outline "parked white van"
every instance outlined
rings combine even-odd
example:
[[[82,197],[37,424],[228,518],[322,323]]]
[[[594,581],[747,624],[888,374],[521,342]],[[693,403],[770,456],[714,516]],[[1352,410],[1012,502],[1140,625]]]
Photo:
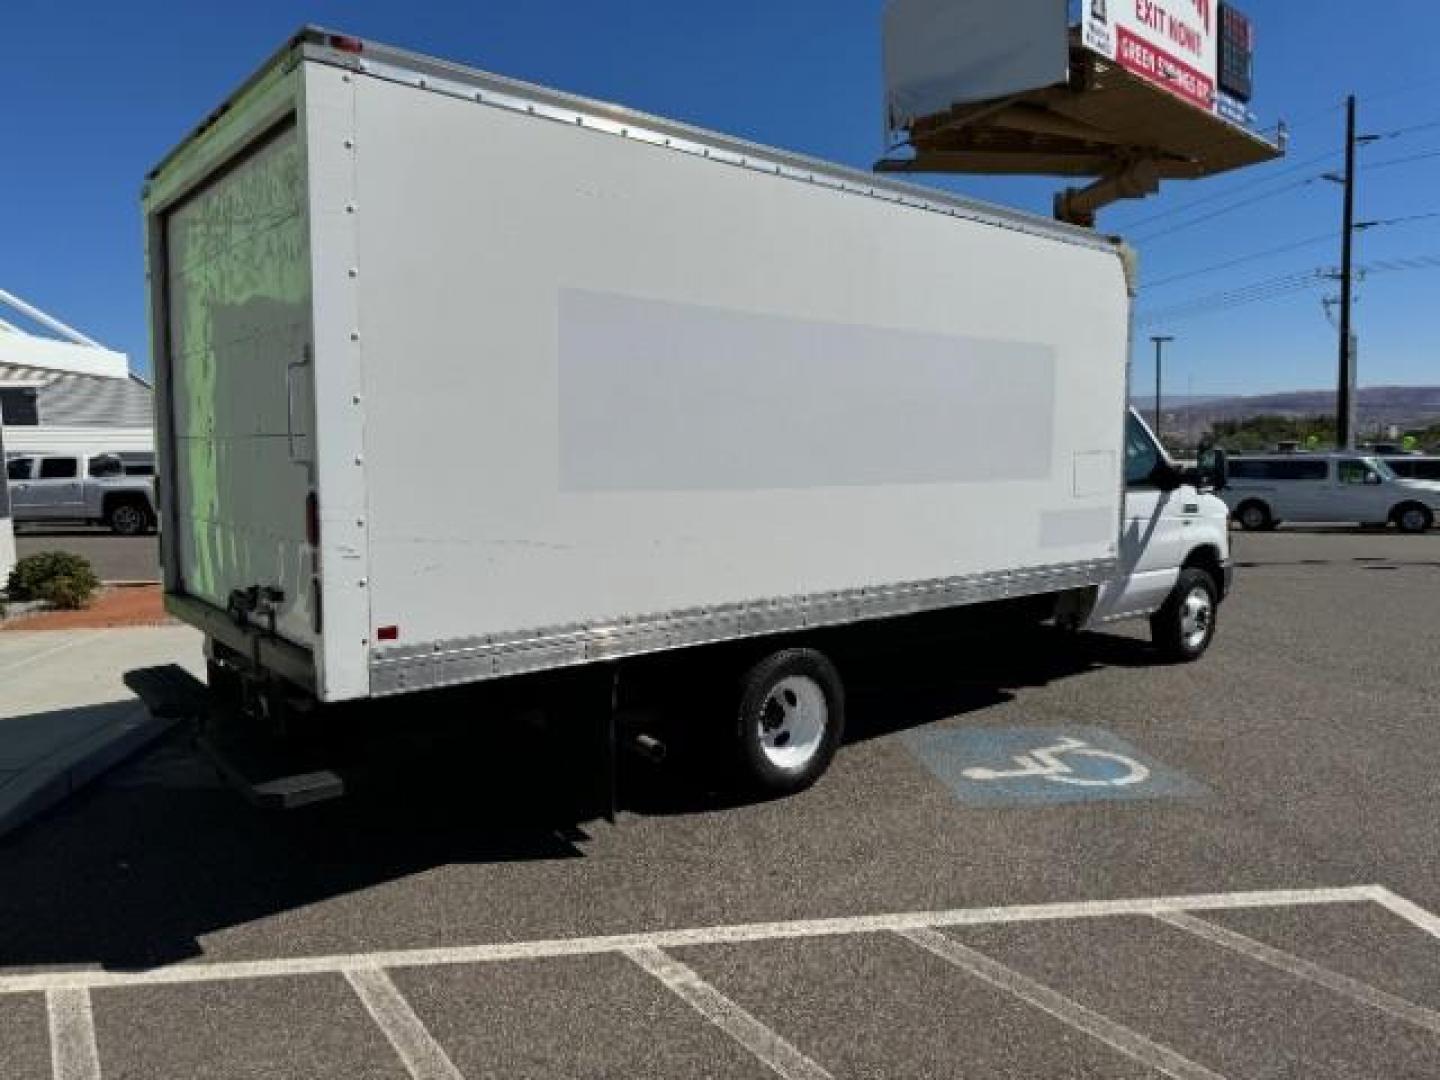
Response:
[[[1351,522],[1370,525],[1394,524],[1403,531],[1417,533],[1431,529],[1440,510],[1440,483],[1398,477],[1385,461],[1377,457],[1353,453],[1297,454],[1237,457],[1230,461],[1229,485],[1222,495],[1237,522],[1248,531],[1273,529],[1283,522]]]

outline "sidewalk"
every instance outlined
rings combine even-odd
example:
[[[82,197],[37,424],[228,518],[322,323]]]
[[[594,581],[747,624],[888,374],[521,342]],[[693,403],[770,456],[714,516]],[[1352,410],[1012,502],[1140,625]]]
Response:
[[[204,678],[200,635],[187,627],[32,632],[13,630],[0,634],[0,836],[51,806],[166,731],[174,720],[155,718],[122,682],[126,671],[175,663]]]

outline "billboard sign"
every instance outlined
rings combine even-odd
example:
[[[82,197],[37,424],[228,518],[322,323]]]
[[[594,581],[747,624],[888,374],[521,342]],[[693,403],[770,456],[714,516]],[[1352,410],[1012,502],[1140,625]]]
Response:
[[[1085,45],[1128,70],[1207,111],[1216,112],[1216,81],[1218,69],[1218,6],[1215,0],[1083,0],[1083,38]]]
[[[884,14],[884,56],[887,90],[887,113],[890,130],[905,130],[915,119],[934,116],[960,104],[987,101],[1067,82],[1069,53],[1066,7],[1053,0],[888,0]]]

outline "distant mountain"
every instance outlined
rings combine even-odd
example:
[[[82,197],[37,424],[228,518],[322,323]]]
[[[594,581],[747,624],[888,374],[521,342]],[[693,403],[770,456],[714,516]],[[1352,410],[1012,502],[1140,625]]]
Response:
[[[1172,394],[1166,393],[1164,397],[1164,404],[1167,410],[1174,409],[1192,407],[1224,399],[1222,395],[1206,395]],[[1142,392],[1137,393],[1132,396],[1132,404],[1143,411],[1153,410],[1154,399],[1153,390],[1148,395]]]
[[[1334,413],[1336,406],[1336,391],[1309,390],[1239,397],[1225,397],[1197,400],[1181,395],[1163,400],[1165,414],[1181,424],[1203,426],[1222,420],[1240,420],[1259,415],[1276,415],[1295,418]],[[1419,387],[1367,387],[1359,389],[1357,405],[1358,422],[1362,425],[1378,423],[1402,427],[1423,427],[1440,422],[1440,386]],[[1149,403],[1141,394],[1136,403],[1142,409],[1153,408],[1153,398]]]

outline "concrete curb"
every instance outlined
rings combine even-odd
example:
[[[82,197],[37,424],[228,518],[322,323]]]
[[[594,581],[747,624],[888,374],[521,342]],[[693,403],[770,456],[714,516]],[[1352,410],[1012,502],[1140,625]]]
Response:
[[[70,796],[87,784],[169,731],[177,722],[176,717],[155,717],[142,702],[136,701],[125,715],[33,764],[0,786],[0,836],[4,836]]]

